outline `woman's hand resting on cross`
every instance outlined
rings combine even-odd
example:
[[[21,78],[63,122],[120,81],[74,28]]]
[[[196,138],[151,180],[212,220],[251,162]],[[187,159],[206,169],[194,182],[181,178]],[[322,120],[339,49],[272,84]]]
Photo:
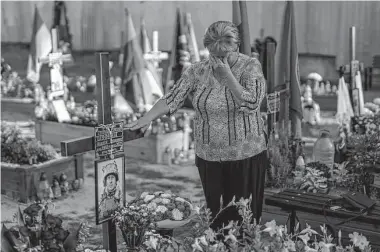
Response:
[[[149,135],[150,135],[151,130],[152,122],[147,120],[143,117],[141,117],[141,118],[126,125],[123,127],[131,131],[135,131],[140,129],[144,134],[145,137]]]

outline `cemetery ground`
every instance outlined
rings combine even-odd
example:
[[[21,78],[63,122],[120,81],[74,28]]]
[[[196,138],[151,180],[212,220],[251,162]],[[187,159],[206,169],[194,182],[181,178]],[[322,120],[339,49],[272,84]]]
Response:
[[[202,187],[197,169],[194,165],[174,165],[170,167],[163,165],[150,164],[143,161],[126,158],[125,166],[126,170],[125,178],[127,201],[133,198],[137,193],[145,191],[164,191],[168,190],[181,196],[190,198],[193,202],[198,203],[204,202],[204,196]],[[85,163],[84,164],[84,187],[77,192],[69,193],[67,197],[55,202],[56,210],[53,212],[63,219],[65,225],[70,229],[77,227],[81,221],[87,221],[91,227],[91,236],[85,245],[91,248],[102,246],[102,225],[95,225],[95,190],[94,167],[94,151],[84,154]],[[78,54],[74,52],[75,65],[64,68],[67,76],[83,76],[88,77],[95,74],[95,61],[94,52],[87,52]],[[8,46],[2,46],[2,55],[17,73],[22,76],[26,76],[26,70],[28,54],[28,49],[24,46]],[[12,216],[17,210],[19,204],[2,195],[1,202],[1,222],[9,226],[14,225]],[[25,117],[9,111],[1,113],[1,119],[11,121],[28,121]],[[49,68],[45,65],[42,70],[40,83],[45,88],[50,82]],[[81,93],[79,92],[74,94],[75,100],[80,103],[90,99],[94,99],[95,95],[87,93]],[[380,88],[374,89],[365,93],[365,101],[371,101],[376,97],[380,97]],[[188,225],[175,231],[175,236],[186,236],[186,230]],[[116,63],[111,71],[111,76],[120,76],[120,69]],[[263,216],[263,222],[271,220],[276,217],[264,211]],[[117,63],[117,51],[111,53],[110,59]],[[123,240],[120,233],[118,233],[118,242],[120,246]],[[276,220],[281,224],[285,224],[284,220]],[[22,209],[27,205],[20,205]],[[166,67],[164,67],[164,80]],[[29,131],[34,132],[33,128]]]

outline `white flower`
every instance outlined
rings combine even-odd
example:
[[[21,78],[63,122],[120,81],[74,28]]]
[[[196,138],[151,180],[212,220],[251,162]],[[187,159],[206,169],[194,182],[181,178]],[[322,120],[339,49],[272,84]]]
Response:
[[[233,231],[231,228],[228,232],[228,233],[227,237],[226,235],[224,240],[225,242],[229,240],[230,240],[234,243],[238,242],[236,237],[233,233]]]
[[[310,247],[306,245],[304,249],[305,249],[305,252],[318,252],[318,250],[311,248]]]
[[[193,245],[192,243],[193,252],[198,251],[204,252],[203,251],[203,250],[199,243],[198,239],[195,239],[195,241]]]
[[[154,237],[155,236],[150,236],[148,242],[147,240],[144,244],[149,248],[156,250],[158,243],[158,238]]]
[[[176,197],[175,200],[181,202],[185,202],[185,200],[184,199],[180,197]]]
[[[205,236],[203,236],[199,238],[200,243],[204,245],[204,246],[208,246],[208,244],[206,240]]]
[[[143,192],[140,197],[143,199],[150,193],[147,192]]]
[[[162,196],[160,197],[165,198],[169,198],[172,196],[169,194],[165,193],[160,195]]]
[[[349,234],[350,241],[356,246],[360,248],[358,249],[364,250],[367,246],[368,248],[369,243],[366,237],[356,232],[352,233],[354,234]]]
[[[309,234],[307,233],[303,235],[299,235],[298,238],[300,238],[304,243],[306,245],[310,239]]]
[[[147,207],[148,209],[153,210],[157,208],[157,204],[153,202],[152,202],[148,204]]]
[[[156,208],[156,212],[159,212],[164,213],[168,210],[165,206],[160,205]]]
[[[273,220],[272,221],[265,223],[266,228],[262,231],[264,232],[268,232],[271,237],[276,234],[277,224],[276,226],[276,222],[277,221]]]
[[[162,198],[162,203],[165,204],[169,204],[170,202],[170,200],[165,198],[163,200]]]
[[[144,202],[148,202],[155,198],[155,196],[153,195],[149,195],[149,194],[145,196],[144,201]]]
[[[158,204],[162,202],[162,199],[160,198],[156,198],[151,202],[154,202]]]
[[[286,240],[288,241],[284,241],[284,246],[290,251],[296,251],[295,244],[292,240]]]
[[[173,218],[173,219],[178,221],[183,219],[183,213],[177,209],[176,208],[172,210]]]

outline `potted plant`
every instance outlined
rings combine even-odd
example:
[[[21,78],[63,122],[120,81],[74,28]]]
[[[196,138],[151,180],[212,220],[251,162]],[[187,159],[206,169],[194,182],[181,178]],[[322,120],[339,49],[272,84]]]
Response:
[[[18,225],[7,229],[3,223],[2,232],[2,251],[9,252],[40,251],[45,252],[72,252],[84,250],[83,244],[89,236],[89,229],[86,223],[81,223],[77,229],[71,232],[63,228],[62,219],[53,215],[52,212],[54,205],[49,202],[39,202],[29,205],[25,210],[21,211],[20,207],[15,215]]]

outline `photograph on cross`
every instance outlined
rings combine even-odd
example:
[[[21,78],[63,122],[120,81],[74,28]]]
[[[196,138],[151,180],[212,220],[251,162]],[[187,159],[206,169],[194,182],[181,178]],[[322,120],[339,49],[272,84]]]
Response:
[[[100,224],[110,219],[115,211],[124,204],[124,200],[125,196],[124,193],[125,183],[124,176],[125,172],[124,161],[124,156],[121,156],[114,159],[101,161],[95,161],[95,176],[96,198],[96,223]]]

